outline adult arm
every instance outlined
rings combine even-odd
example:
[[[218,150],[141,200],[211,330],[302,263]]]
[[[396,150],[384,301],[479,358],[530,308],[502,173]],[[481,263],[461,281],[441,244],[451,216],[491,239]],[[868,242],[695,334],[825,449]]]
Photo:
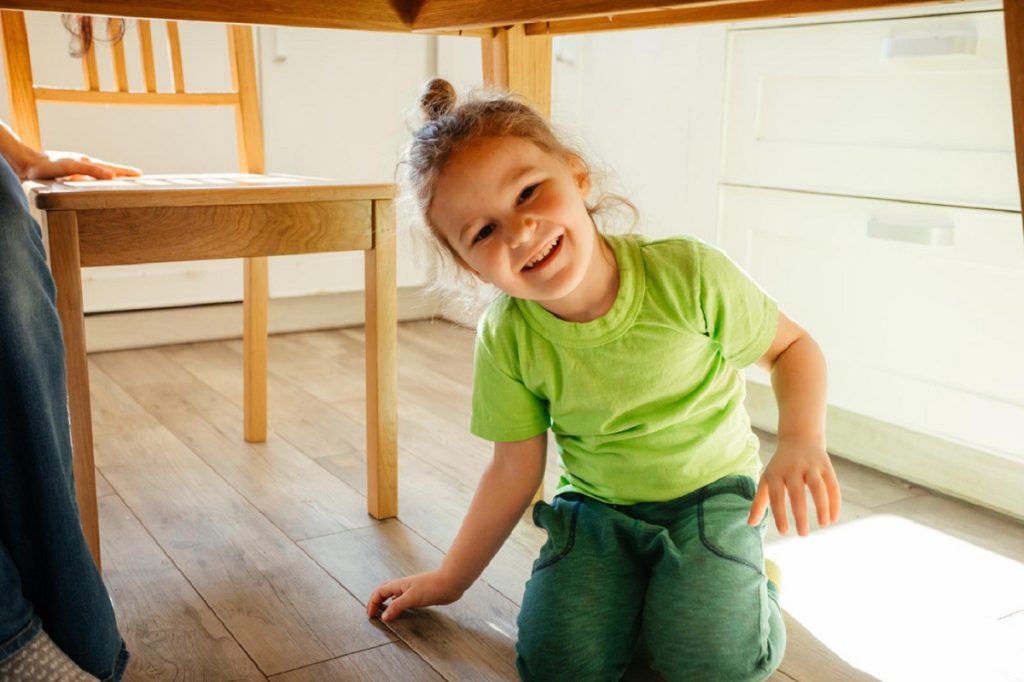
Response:
[[[139,169],[107,162],[74,152],[57,152],[36,150],[22,143],[5,123],[0,122],[0,153],[21,180],[38,180],[79,175],[102,179],[109,179],[122,176],[136,176],[140,174]]]

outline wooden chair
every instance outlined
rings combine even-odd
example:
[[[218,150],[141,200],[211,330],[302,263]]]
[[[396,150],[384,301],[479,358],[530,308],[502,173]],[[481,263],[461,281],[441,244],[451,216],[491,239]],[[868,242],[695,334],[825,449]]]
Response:
[[[253,443],[266,440],[268,256],[350,250],[365,250],[368,508],[372,517],[387,518],[397,513],[396,445],[396,296],[393,185],[344,186],[317,179],[262,174],[264,167],[252,32],[249,26],[227,26],[233,87],[229,92],[188,92],[185,88],[177,24],[167,22],[174,92],[157,92],[150,22],[138,20],[145,92],[129,92],[123,44],[112,45],[116,92],[100,90],[94,48],[83,56],[85,89],[59,89],[34,85],[23,13],[3,10],[0,14],[13,127],[27,145],[42,149],[37,103],[180,106],[230,106],[235,108],[240,174],[150,177],[117,181],[33,183],[34,200],[48,228],[51,268],[57,287],[57,306],[64,333],[76,487],[85,535],[98,565],[100,552],[80,267],[245,257],[244,330],[244,437]]]

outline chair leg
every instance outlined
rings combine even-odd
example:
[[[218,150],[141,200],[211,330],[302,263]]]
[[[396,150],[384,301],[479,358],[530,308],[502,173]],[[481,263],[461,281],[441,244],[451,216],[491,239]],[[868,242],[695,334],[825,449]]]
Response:
[[[77,221],[74,213],[69,211],[45,212],[50,250],[50,265],[56,288],[56,304],[64,339],[75,487],[81,522],[86,541],[97,566],[101,566],[98,513],[97,503],[87,357],[86,352]]]
[[[269,293],[267,257],[255,258],[246,258],[244,262],[243,336],[244,392],[244,439],[249,442],[265,442],[267,432],[267,344],[268,329],[267,314]]]
[[[397,315],[395,235],[395,206],[393,201],[385,200],[373,203],[374,248],[365,252],[365,287],[367,410],[367,491],[369,515],[379,519],[392,517],[397,514],[397,372],[396,367]]]

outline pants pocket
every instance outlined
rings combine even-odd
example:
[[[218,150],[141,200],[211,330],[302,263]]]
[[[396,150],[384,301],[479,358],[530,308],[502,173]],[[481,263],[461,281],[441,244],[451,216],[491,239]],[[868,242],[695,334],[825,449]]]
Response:
[[[548,534],[548,539],[542,547],[539,556],[533,566],[532,575],[555,564],[569,554],[573,548],[581,503],[577,501],[570,501],[560,498],[555,498],[552,505],[540,500],[533,509],[533,520],[536,526],[544,529]]]
[[[738,476],[718,481],[702,489],[699,494],[697,511],[700,540],[704,547],[719,557],[749,567],[759,574],[763,574],[763,545],[761,528],[748,526],[747,521],[754,492],[752,479]]]

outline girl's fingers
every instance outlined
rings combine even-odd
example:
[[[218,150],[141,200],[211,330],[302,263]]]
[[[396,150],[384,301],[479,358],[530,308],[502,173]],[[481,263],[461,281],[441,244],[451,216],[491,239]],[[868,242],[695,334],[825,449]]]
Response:
[[[406,593],[391,600],[387,607],[381,615],[381,621],[388,622],[393,620],[411,605],[409,602],[410,596]]]
[[[841,489],[833,468],[830,466],[823,476],[825,486],[828,492],[830,517],[831,522],[834,523],[838,521],[841,511]]]
[[[786,490],[784,482],[780,480],[776,480],[769,483],[769,494],[772,512],[779,532],[784,535],[788,532],[788,521],[785,500]]]
[[[804,536],[809,533],[809,525],[805,489],[805,485],[802,478],[795,478],[787,481],[787,490],[796,528],[799,535]]]
[[[817,515],[818,527],[824,527],[828,526],[831,520],[831,511],[828,491],[824,481],[820,475],[815,472],[807,475],[807,485],[810,490],[814,503]]]
[[[381,592],[381,588],[377,588],[371,596],[367,605],[367,611],[368,617],[374,617],[378,614],[380,607],[386,599]]]
[[[768,487],[763,477],[762,478],[753,499],[750,513],[748,517],[748,525],[755,526],[759,524],[764,517],[768,507],[769,502]]]
[[[372,595],[368,603],[367,609],[369,617],[373,617],[377,615],[385,602],[390,598],[402,593],[400,588],[395,586],[394,582],[389,582],[383,584],[376,589]]]

